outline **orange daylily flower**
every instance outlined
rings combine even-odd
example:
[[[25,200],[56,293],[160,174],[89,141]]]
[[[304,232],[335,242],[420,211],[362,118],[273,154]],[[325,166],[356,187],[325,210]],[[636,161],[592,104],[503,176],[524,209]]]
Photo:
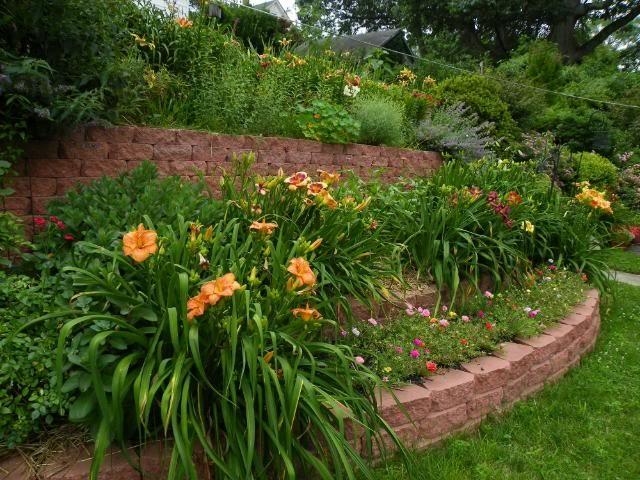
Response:
[[[263,222],[253,221],[250,227],[249,226],[250,230],[254,230],[262,234],[268,235],[272,234],[274,230],[278,227],[278,224],[274,222],[267,222],[263,220]]]
[[[316,309],[310,308],[307,303],[306,308],[296,308],[292,309],[292,313],[295,318],[300,318],[306,322],[312,320],[316,320],[322,317],[320,313]]]
[[[514,191],[510,191],[507,195],[506,199],[507,203],[511,206],[516,206],[522,203],[522,198],[518,193]]]
[[[307,191],[309,195],[313,196],[317,195],[327,188],[327,184],[323,182],[311,182],[307,187]]]
[[[192,320],[196,317],[204,314],[207,304],[208,298],[201,293],[194,297],[188,299],[187,305],[188,310],[187,317],[188,320]]]
[[[336,172],[332,173],[328,172],[319,169],[317,170],[320,175],[321,180],[329,185],[331,185],[339,182],[341,175],[341,174]]]
[[[322,203],[330,209],[334,209],[338,207],[338,203],[331,195],[327,190],[323,190],[317,194],[319,195],[318,196],[322,198]]]
[[[241,288],[240,284],[235,279],[235,275],[232,273],[228,273],[221,277],[202,285],[200,295],[206,296],[208,304],[214,305],[223,297],[231,297],[235,291]]]
[[[306,285],[310,287],[314,286],[316,282],[316,276],[312,270],[309,263],[303,258],[292,258],[287,271],[295,277],[295,282],[289,286],[289,290],[294,289],[302,285]]]
[[[306,187],[310,181],[309,175],[305,172],[297,172],[287,178],[283,181],[288,184],[290,190],[294,191],[299,188]]]
[[[135,261],[139,263],[144,261],[151,255],[157,252],[158,248],[157,243],[157,234],[155,231],[145,229],[142,223],[138,225],[136,230],[126,233],[123,238],[123,251],[126,256],[132,257]]]
[[[193,26],[193,22],[187,19],[187,18],[182,17],[177,19],[176,18],[176,23],[182,28],[189,28]]]

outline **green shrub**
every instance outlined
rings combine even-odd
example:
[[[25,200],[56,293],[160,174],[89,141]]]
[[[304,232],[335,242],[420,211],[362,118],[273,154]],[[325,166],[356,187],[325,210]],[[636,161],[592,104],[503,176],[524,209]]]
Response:
[[[403,143],[403,126],[405,121],[402,106],[384,97],[368,97],[362,96],[355,101],[351,111],[355,120],[360,123],[360,130],[358,142],[373,145],[401,146]]]
[[[0,443],[11,448],[27,440],[29,436],[57,420],[64,414],[68,406],[69,396],[59,392],[55,374],[53,353],[57,344],[58,330],[55,322],[47,322],[20,333],[15,333],[17,329],[23,327],[31,320],[51,310],[53,306],[52,295],[37,287],[33,279],[23,276],[10,276],[0,271],[0,386]]]
[[[327,143],[332,143],[337,144],[354,142],[358,137],[360,126],[359,122],[353,119],[345,109],[338,105],[328,103],[321,100],[314,100],[309,107],[300,106],[299,109],[298,125],[305,137],[311,139]]]
[[[617,188],[618,178],[618,170],[614,164],[606,158],[599,155],[593,152],[581,152],[573,155],[574,161],[576,168],[578,181],[587,181],[595,187],[613,189]]]

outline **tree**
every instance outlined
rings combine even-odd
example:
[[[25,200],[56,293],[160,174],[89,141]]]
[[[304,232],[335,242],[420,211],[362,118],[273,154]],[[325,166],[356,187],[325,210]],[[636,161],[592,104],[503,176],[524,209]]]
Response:
[[[566,63],[576,63],[617,32],[627,26],[640,16],[640,0],[559,0],[551,2],[547,0],[530,0],[526,2],[511,0],[468,0],[459,2],[436,0],[393,0],[386,2],[376,2],[372,0],[298,0],[303,20],[310,21],[339,33],[352,33],[360,28],[375,29],[390,27],[404,27],[411,33],[412,40],[423,52],[427,50],[431,36],[443,33],[455,34],[460,44],[469,52],[479,56],[487,52],[496,60],[507,58],[523,37],[534,39],[545,38],[557,44]],[[594,25],[600,26],[597,31],[592,30]]]

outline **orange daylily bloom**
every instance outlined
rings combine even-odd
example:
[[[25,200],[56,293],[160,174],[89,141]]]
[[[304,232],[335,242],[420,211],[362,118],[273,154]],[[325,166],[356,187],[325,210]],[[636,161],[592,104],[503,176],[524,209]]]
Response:
[[[316,277],[309,264],[304,258],[292,258],[287,271],[295,277],[295,283],[291,285],[291,289],[296,288],[302,285],[306,285],[311,287],[315,285],[316,281]]]
[[[235,291],[241,288],[240,284],[235,279],[235,275],[232,273],[228,273],[221,277],[206,283],[201,288],[201,294],[207,298],[207,302],[211,305],[215,305],[222,297],[231,297]]]
[[[176,18],[176,23],[182,28],[189,28],[193,26],[193,22],[187,19],[187,18],[182,17],[177,19]]]
[[[305,187],[309,184],[310,180],[309,175],[305,172],[297,172],[287,178],[283,181],[289,185],[289,189],[294,191],[300,188]]]
[[[262,222],[253,221],[250,227],[249,226],[250,230],[254,230],[265,235],[269,235],[273,233],[274,229],[278,227],[278,224],[274,222],[267,222],[263,220]]]
[[[510,191],[507,195],[506,199],[507,203],[511,206],[516,206],[522,203],[522,198],[518,193],[514,191]]]
[[[155,231],[145,229],[142,223],[138,225],[136,230],[126,233],[123,238],[123,251],[126,256],[130,256],[137,262],[142,262],[148,258],[151,255],[157,252],[158,248],[157,243],[157,234]]]
[[[313,196],[317,195],[327,188],[327,184],[323,182],[311,182],[307,187],[307,191],[309,195]]]
[[[320,175],[321,180],[329,185],[339,182],[341,175],[341,174],[336,172],[332,173],[324,171],[319,169],[320,170],[317,170]]]
[[[322,198],[322,203],[330,209],[334,209],[338,207],[338,203],[331,195],[327,190],[323,190],[317,194],[319,195],[318,196]]]
[[[188,308],[187,319],[192,320],[196,317],[204,314],[207,304],[208,298],[201,293],[196,296],[189,299],[187,303],[187,310]]]
[[[307,304],[306,308],[296,308],[292,309],[292,313],[295,318],[300,318],[306,322],[312,320],[316,320],[321,318],[321,314],[316,309],[310,308],[308,304]]]

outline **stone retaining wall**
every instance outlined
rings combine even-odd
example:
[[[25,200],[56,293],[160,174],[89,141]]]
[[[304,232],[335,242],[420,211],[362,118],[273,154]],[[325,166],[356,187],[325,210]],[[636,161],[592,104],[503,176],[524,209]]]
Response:
[[[566,372],[580,361],[581,357],[594,347],[600,328],[599,297],[597,290],[590,290],[585,301],[580,304],[564,319],[538,336],[502,344],[502,348],[492,356],[479,357],[460,367],[429,378],[423,386],[414,385],[395,391],[395,395],[402,405],[398,405],[391,394],[382,393],[379,400],[382,415],[408,447],[415,449],[424,448],[454,433],[476,427],[487,414],[501,411],[562,377]],[[85,480],[91,461],[89,450],[64,452],[59,463],[52,463],[39,472],[38,478],[50,480]],[[161,479],[168,465],[169,453],[160,442],[146,446],[141,455],[143,468],[150,474],[146,478]],[[121,454],[116,452],[105,458],[100,478],[106,480],[126,480],[139,477]],[[31,478],[28,467],[20,456],[0,463],[0,480],[27,480]],[[383,436],[388,448],[393,446],[389,436]],[[201,478],[207,478],[205,471]]]
[[[339,145],[324,144],[310,140],[268,137],[219,135],[206,132],[121,126],[111,128],[86,126],[62,137],[46,141],[34,141],[27,145],[25,159],[14,166],[18,176],[8,179],[8,185],[16,192],[4,200],[4,209],[25,217],[46,213],[46,204],[80,182],[88,182],[104,175],[112,176],[135,167],[143,160],[152,160],[161,175],[178,175],[189,178],[201,171],[212,188],[217,190],[220,172],[231,167],[232,155],[253,151],[257,158],[252,170],[261,174],[275,174],[281,167],[285,172],[306,171],[314,175],[317,170],[338,171],[351,170],[365,179],[382,167],[381,178],[387,181],[403,176],[428,175],[443,163],[439,153],[355,144]]]

